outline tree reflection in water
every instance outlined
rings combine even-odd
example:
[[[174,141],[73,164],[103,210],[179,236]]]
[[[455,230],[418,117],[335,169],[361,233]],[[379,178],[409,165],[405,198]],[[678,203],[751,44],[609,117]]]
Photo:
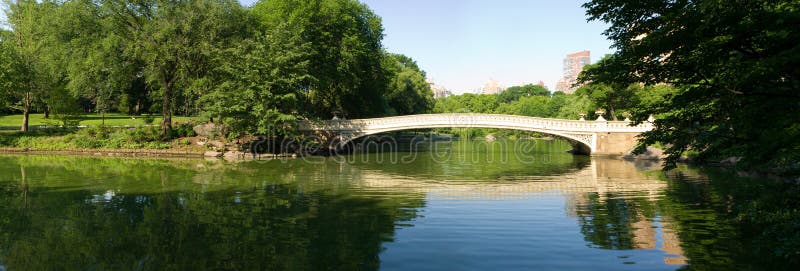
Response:
[[[3,172],[12,167],[24,168],[23,174],[14,176],[17,182],[0,182],[0,257],[2,264],[14,270],[129,270],[196,270],[219,269],[254,270],[300,270],[337,268],[352,270],[378,270],[381,244],[392,239],[396,223],[415,217],[414,210],[423,203],[412,196],[360,197],[318,189],[284,184],[263,184],[255,181],[258,177],[237,181],[247,183],[249,191],[243,191],[241,187],[209,190],[208,186],[186,191],[175,191],[184,184],[169,178],[149,178],[166,175],[189,178],[206,183],[192,175],[194,164],[179,161],[99,160],[84,158],[70,158],[48,163],[43,157],[0,157]],[[112,183],[93,189],[90,176],[103,176]],[[74,177],[77,183],[68,185],[51,174]],[[202,175],[212,180],[221,176],[206,170]],[[158,170],[149,173],[141,172],[145,164]],[[29,193],[26,181],[34,178],[42,181],[31,184]],[[132,184],[130,193],[123,184]]]

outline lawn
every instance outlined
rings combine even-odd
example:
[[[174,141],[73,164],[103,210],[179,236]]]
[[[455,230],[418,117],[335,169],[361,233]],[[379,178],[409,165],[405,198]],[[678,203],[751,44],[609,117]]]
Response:
[[[105,114],[105,125],[110,126],[137,126],[146,125],[144,120],[146,116],[131,116],[123,114],[113,113]],[[19,129],[22,121],[22,114],[12,115],[0,116],[0,129]],[[43,114],[30,114],[29,126],[56,125],[60,125],[60,122],[52,118],[50,119],[44,119]],[[79,125],[88,126],[100,126],[103,122],[101,114],[87,114],[82,116]],[[188,122],[198,117],[189,117],[173,116],[173,122]],[[156,116],[154,116],[152,124],[159,124],[161,120],[160,114]]]

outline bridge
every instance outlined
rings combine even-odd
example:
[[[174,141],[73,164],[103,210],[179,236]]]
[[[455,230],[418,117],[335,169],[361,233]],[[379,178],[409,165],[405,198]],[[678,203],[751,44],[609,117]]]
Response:
[[[571,143],[575,153],[597,155],[623,155],[628,153],[636,146],[636,136],[643,132],[653,129],[652,122],[645,122],[635,126],[629,121],[608,121],[600,117],[595,121],[554,119],[511,115],[493,114],[458,113],[448,113],[446,114],[426,114],[350,120],[336,119],[319,122],[301,122],[298,127],[301,132],[312,133],[324,136],[332,148],[339,148],[356,139],[371,135],[387,132],[417,129],[440,128],[484,128],[507,129],[536,132],[549,135],[566,140]]]

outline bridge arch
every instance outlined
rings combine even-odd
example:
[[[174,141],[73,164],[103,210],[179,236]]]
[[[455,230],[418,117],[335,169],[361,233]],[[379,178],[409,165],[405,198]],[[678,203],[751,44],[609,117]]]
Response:
[[[383,133],[400,131],[420,129],[451,128],[478,128],[499,129],[523,131],[534,132],[549,135],[568,142],[573,146],[573,152],[580,154],[589,154],[593,151],[591,145],[593,135],[573,135],[541,129],[514,127],[500,127],[496,125],[477,125],[461,126],[457,125],[443,126],[432,126],[416,125],[412,127],[397,127],[369,130],[364,132],[358,131],[348,132],[340,134],[335,138],[333,143],[340,147],[356,141],[356,140],[374,135]]]

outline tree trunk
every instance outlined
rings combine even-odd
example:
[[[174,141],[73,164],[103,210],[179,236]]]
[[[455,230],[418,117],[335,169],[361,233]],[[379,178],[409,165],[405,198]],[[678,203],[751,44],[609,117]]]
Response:
[[[610,103],[609,106],[609,115],[610,115],[612,120],[614,121],[618,121],[618,120],[613,107]]]
[[[46,119],[49,119],[50,113],[50,109],[49,105],[44,107],[44,117],[42,118]]]
[[[21,187],[23,195],[23,199],[25,210],[27,210],[29,199],[28,200],[29,194],[29,186],[27,180],[26,171],[24,166],[20,165],[22,182]]]
[[[172,128],[171,123],[171,119],[172,115],[171,110],[171,91],[168,80],[164,80],[163,83],[164,90],[163,88],[162,107],[162,121],[161,126],[162,134],[162,138],[168,139],[168,135]]]
[[[21,128],[21,131],[26,132],[29,130],[29,117],[31,105],[31,97],[30,92],[26,92],[26,94],[23,103],[23,116]]]
[[[130,112],[134,115],[137,116],[141,115],[140,109],[141,105],[141,99],[139,98],[137,98],[136,102],[136,106],[135,104],[133,112]]]

